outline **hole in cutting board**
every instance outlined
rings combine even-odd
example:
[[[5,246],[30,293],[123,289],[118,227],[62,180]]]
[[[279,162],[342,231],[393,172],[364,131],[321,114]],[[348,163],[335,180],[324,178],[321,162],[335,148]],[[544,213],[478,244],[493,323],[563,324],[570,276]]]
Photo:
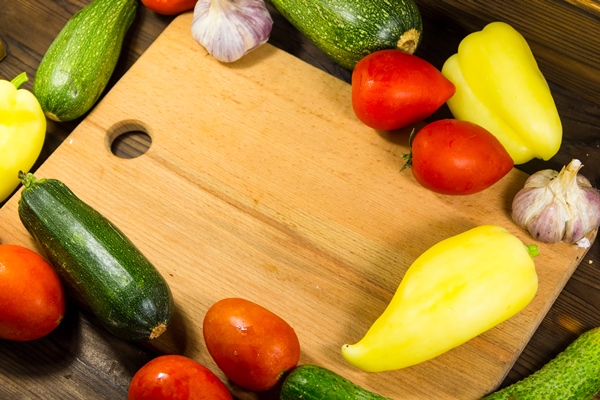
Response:
[[[120,158],[129,159],[138,157],[146,153],[149,149],[152,143],[152,139],[147,128],[142,122],[134,120],[128,120],[117,123],[110,128],[107,133],[107,145],[112,154]]]

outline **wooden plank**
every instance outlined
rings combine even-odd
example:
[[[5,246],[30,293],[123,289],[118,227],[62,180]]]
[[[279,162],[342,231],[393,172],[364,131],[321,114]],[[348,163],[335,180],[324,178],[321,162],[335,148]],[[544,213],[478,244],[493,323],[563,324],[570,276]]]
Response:
[[[542,253],[536,260],[540,281],[539,294],[523,312],[466,344],[428,362],[403,370],[369,375],[347,365],[339,353],[342,343],[358,341],[387,305],[407,268],[421,253],[439,241],[478,225],[491,223],[504,226],[527,243],[533,240],[510,221],[510,200],[522,186],[527,175],[515,169],[498,184],[479,194],[463,197],[441,196],[421,188],[408,171],[400,172],[410,129],[389,133],[374,132],[358,122],[351,109],[349,85],[267,44],[235,64],[220,64],[210,57],[189,35],[190,13],[177,18],[37,172],[37,177],[55,177],[65,182],[74,192],[113,221],[151,258],[173,288],[177,311],[169,331],[151,345],[160,351],[186,354],[217,370],[203,344],[201,326],[205,309],[224,296],[241,296],[262,304],[285,318],[297,330],[303,349],[301,362],[325,365],[367,388],[393,398],[478,398],[498,386],[586,251],[569,245],[539,245]],[[124,160],[110,153],[111,141],[129,130],[144,130],[153,140],[144,156]],[[0,210],[0,241],[35,246],[17,218],[17,195]],[[241,399],[257,397],[230,386]]]
[[[586,12],[589,12],[597,16],[600,16],[600,4],[598,4],[598,2],[590,0],[567,0],[565,1],[576,6],[580,8]]]

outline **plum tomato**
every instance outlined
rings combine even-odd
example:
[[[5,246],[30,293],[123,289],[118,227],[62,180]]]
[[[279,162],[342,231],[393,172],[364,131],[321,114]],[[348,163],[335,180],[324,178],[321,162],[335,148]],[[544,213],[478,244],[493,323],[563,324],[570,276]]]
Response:
[[[181,355],[163,355],[153,359],[147,363],[135,373],[130,383],[128,391],[128,400],[232,400],[232,396],[221,380],[208,368],[195,360]]]
[[[180,14],[184,12],[193,10],[198,0],[141,0],[142,4],[151,10],[159,14],[168,15],[176,15]]]
[[[351,79],[352,106],[355,114],[364,124],[374,129],[383,130],[395,130],[423,120],[431,115],[443,105],[455,92],[455,86],[434,66],[420,57],[392,49],[376,51],[362,58],[354,68]]]
[[[271,389],[277,384],[284,373],[297,365],[300,355],[300,346],[298,338],[292,327],[279,316],[267,309],[251,301],[240,298],[226,298],[217,302],[210,307],[205,316],[203,324],[203,333],[207,349],[217,365],[230,380],[242,388],[253,391],[263,391]]]
[[[426,188],[438,193],[452,195],[466,195],[479,192],[491,186],[507,174],[515,165],[509,154],[496,137],[484,128],[471,122],[452,119],[443,119],[428,124],[421,128],[411,140],[411,152],[408,163],[417,182]]]
[[[15,341],[26,341],[38,339],[46,335],[55,329],[63,319],[66,308],[65,292],[61,281],[54,269],[43,257],[34,251],[19,245],[7,244],[0,244],[0,305],[0,338]]]

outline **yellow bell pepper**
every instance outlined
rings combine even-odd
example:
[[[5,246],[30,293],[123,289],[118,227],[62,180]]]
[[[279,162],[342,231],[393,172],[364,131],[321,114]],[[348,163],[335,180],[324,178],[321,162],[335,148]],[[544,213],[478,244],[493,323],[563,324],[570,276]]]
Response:
[[[365,371],[374,372],[399,369],[424,362],[464,343],[521,311],[534,297],[537,291],[538,281],[533,259],[537,252],[537,246],[526,246],[504,228],[492,225],[483,225],[439,242],[421,255],[408,269],[389,305],[357,344],[341,346],[343,357],[351,364]]]
[[[456,87],[455,95],[446,102],[455,119],[468,120],[485,128],[497,137],[511,156],[515,164],[522,164],[534,158],[549,159],[558,152],[562,139],[562,124],[549,87],[524,37],[511,26],[502,22],[489,23],[482,31],[472,33],[464,38],[459,45],[457,54],[452,55],[444,64],[441,71]]]
[[[28,172],[38,158],[44,143],[46,131],[46,118],[38,101],[31,91],[18,88],[29,79],[24,72],[10,81],[0,79],[0,202],[7,199],[20,183],[18,176],[19,171]]]

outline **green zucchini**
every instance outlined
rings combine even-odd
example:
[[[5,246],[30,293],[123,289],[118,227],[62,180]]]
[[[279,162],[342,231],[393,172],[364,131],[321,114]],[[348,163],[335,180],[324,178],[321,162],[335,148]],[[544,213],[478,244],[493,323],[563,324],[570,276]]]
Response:
[[[33,91],[48,118],[57,121],[68,121],[78,118],[90,110],[97,101],[106,87],[118,61],[125,35],[136,15],[138,0],[95,0],[76,13],[65,25],[47,50],[37,70],[34,82]]]
[[[54,179],[37,179],[30,173],[20,173],[20,178],[24,186],[18,204],[18,214],[24,226],[36,241],[42,252],[57,271],[67,287],[73,291],[78,300],[82,300],[108,331],[125,340],[142,341],[156,338],[165,331],[172,317],[174,305],[172,295],[168,284],[152,264],[126,236],[104,216],[80,199],[61,181]]]
[[[388,400],[390,399],[364,389],[338,374],[330,370],[319,366],[308,364],[304,364],[293,369],[285,378],[282,385],[280,396],[280,400],[295,400],[299,399],[308,400],[376,400]]]
[[[377,50],[397,48],[412,55],[420,43],[423,26],[420,12],[413,0],[269,0],[276,9],[297,29],[328,56],[342,67],[352,70],[358,61],[365,56]]]
[[[484,400],[501,400],[505,399],[536,400],[592,400],[600,391],[600,328],[594,328],[582,334],[561,353],[533,374],[503,389],[484,397]]]

